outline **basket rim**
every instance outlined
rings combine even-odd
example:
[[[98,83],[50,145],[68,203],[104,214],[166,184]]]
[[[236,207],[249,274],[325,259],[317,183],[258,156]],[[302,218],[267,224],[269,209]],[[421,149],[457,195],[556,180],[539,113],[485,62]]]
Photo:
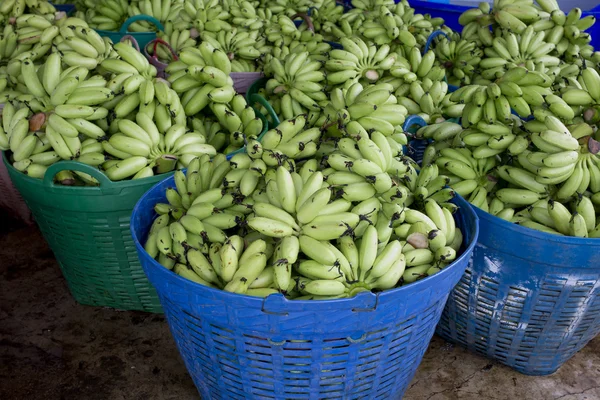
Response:
[[[443,280],[455,272],[454,270],[462,265],[466,266],[470,259],[479,236],[479,218],[471,206],[465,199],[458,195],[455,201],[459,203],[460,209],[467,213],[473,221],[473,230],[470,242],[461,255],[445,268],[433,275],[407,285],[377,293],[367,292],[362,292],[351,298],[324,300],[289,300],[279,293],[270,295],[264,298],[228,292],[221,289],[209,287],[186,279],[165,268],[147,254],[135,230],[136,223],[135,218],[141,211],[140,205],[162,185],[174,177],[169,177],[155,185],[140,198],[134,208],[131,217],[130,229],[134,243],[141,258],[145,258],[148,262],[141,260],[142,264],[154,269],[161,274],[168,273],[164,275],[167,279],[171,279],[191,291],[198,290],[203,290],[214,296],[221,296],[224,300],[243,301],[249,306],[257,306],[264,305],[267,299],[279,298],[286,305],[295,305],[306,308],[308,306],[322,308],[325,304],[333,307],[342,305],[346,306],[352,303],[363,306],[365,302],[374,303],[376,308],[379,299],[384,300],[401,294],[408,291],[418,291],[433,285],[438,281]],[[147,212],[154,212],[152,209]]]
[[[120,181],[111,181],[110,188],[115,190],[147,185],[149,183],[155,181],[158,183],[172,175],[172,171],[167,173],[134,180],[128,179]],[[47,188],[43,183],[43,179],[33,178],[15,169],[8,160],[7,155],[7,151],[2,151],[2,161],[8,170],[30,184],[36,185],[45,190]],[[83,192],[82,194],[102,191],[100,186],[68,186],[54,185],[51,190],[55,191],[64,192],[64,194],[77,194]],[[62,160],[55,163],[57,164],[67,160]]]
[[[502,229],[511,231],[516,234],[531,237],[541,241],[546,242],[550,245],[554,244],[566,244],[576,246],[583,246],[600,247],[600,238],[583,238],[571,236],[562,236],[544,232],[522,226],[518,224],[507,221],[489,213],[473,205],[471,206],[481,222],[485,221],[492,225],[498,226]]]

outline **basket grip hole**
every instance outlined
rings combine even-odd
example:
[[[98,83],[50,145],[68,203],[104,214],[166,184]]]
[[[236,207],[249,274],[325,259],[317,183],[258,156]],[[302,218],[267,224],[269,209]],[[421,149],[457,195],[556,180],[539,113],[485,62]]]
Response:
[[[272,339],[267,339],[269,343],[270,344],[274,346],[283,346],[287,341],[284,339],[280,341],[275,340],[276,338]]]
[[[365,340],[367,336],[367,333],[363,333],[362,335],[355,337],[350,336],[345,339],[349,341],[349,342],[355,344],[355,343],[359,343]]]

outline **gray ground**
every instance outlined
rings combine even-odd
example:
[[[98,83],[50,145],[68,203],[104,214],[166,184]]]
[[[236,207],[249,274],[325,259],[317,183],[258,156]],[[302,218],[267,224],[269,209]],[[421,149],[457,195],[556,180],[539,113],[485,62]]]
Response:
[[[102,400],[197,399],[198,395],[178,354],[163,317],[139,312],[127,312],[78,305],[71,297],[52,254],[36,227],[25,227],[0,214],[0,399],[38,400],[55,399]],[[444,400],[448,399],[481,400],[525,399],[530,400],[600,400],[600,337],[595,339],[555,374],[547,377],[529,377],[448,344],[435,337],[405,397],[409,400]]]

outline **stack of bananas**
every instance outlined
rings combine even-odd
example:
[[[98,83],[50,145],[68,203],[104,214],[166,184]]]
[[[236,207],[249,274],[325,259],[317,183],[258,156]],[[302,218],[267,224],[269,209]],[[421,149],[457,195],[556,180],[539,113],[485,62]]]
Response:
[[[317,128],[306,128],[306,117],[300,115],[267,132],[258,147],[248,146],[247,152],[235,155],[229,162],[217,156],[212,162],[205,156],[191,161],[186,174],[175,172],[175,188],[167,189],[168,203],[156,205],[159,216],[152,227],[145,246],[147,252],[163,266],[192,281],[231,292],[262,297],[279,292],[292,299],[325,299],[350,297],[362,291],[390,289],[436,273],[455,259],[463,240],[461,230],[456,226],[452,213],[457,208],[451,201],[455,191],[446,187],[449,178],[439,174],[438,168],[432,165],[418,173],[416,164],[393,149],[389,138],[378,132],[358,137],[347,136],[338,140],[336,150],[326,156],[306,151],[311,143],[320,143],[326,135]]]
[[[327,131],[333,136],[349,135],[354,137],[368,134],[371,130],[391,138],[400,146],[406,144],[402,127],[408,112],[406,108],[398,102],[393,93],[393,87],[386,83],[380,83],[364,87],[359,83],[355,83],[347,89],[337,88],[333,89],[330,95],[330,103],[324,108],[324,112],[317,125],[327,127]]]
[[[322,70],[322,64],[318,61],[310,60],[308,52],[301,52],[297,53],[290,53],[282,60],[273,57],[269,63],[269,69],[273,72],[273,77],[267,82],[266,87],[267,92],[272,96],[280,99],[278,108],[281,115],[286,119],[290,119],[297,115],[304,114],[308,112],[316,112],[320,111],[321,107],[320,103],[327,100],[327,96],[323,90],[324,88],[325,74]]]
[[[467,85],[472,83],[473,76],[484,54],[475,41],[467,39],[456,33],[451,33],[450,40],[444,37],[435,44],[436,59],[440,62],[441,66],[446,70],[446,75],[449,84],[457,86]]]
[[[56,10],[52,4],[44,0],[4,0],[0,6],[0,23],[6,24],[13,18],[17,18],[25,14],[31,14],[40,16],[48,20],[51,20],[55,18]]]

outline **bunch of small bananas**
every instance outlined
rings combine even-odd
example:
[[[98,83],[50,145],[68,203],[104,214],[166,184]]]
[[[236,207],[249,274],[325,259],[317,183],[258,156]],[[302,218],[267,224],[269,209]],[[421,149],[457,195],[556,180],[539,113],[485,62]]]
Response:
[[[467,85],[472,83],[473,75],[479,64],[483,55],[483,51],[477,46],[476,42],[466,39],[460,38],[458,34],[451,35],[451,40],[444,38],[438,41],[435,47],[436,58],[445,70],[448,83],[457,86]]]
[[[290,53],[281,61],[274,57],[270,60],[268,69],[272,71],[273,77],[267,81],[266,89],[271,97],[280,97],[279,105],[280,113],[284,118],[289,119],[297,115],[304,114],[308,111],[318,112],[322,109],[320,103],[327,100],[327,96],[323,90],[324,88],[325,73],[321,69],[322,63],[310,60],[308,51],[298,53]]]
[[[351,139],[359,147],[350,167],[343,166],[338,170],[327,165],[337,164],[330,155],[321,162],[314,156],[298,165],[291,159],[271,167],[251,153],[235,155],[230,162],[220,159],[210,162],[207,157],[191,161],[186,175],[176,171],[174,188],[167,189],[168,204],[157,204],[155,208],[159,216],[153,225],[145,245],[146,251],[168,269],[192,281],[231,292],[263,297],[279,292],[292,299],[324,299],[350,297],[360,292],[374,289],[385,290],[435,274],[455,259],[463,239],[462,232],[456,225],[451,210],[453,205],[444,208],[427,196],[421,196],[422,211],[409,207],[416,197],[397,175],[388,175],[379,164],[395,160],[384,137],[375,135],[374,142],[367,138]],[[421,179],[417,174],[415,165],[410,166],[414,179],[409,185],[415,189],[429,187],[447,202],[453,192],[443,187],[448,178],[437,176],[437,170],[429,169]],[[302,121],[283,121],[280,129],[268,132],[267,144],[274,145],[278,137],[287,143],[307,132],[296,126]],[[380,183],[369,182],[368,168],[371,163],[380,169]]]
[[[25,14],[32,14],[40,16],[48,20],[54,19],[56,10],[52,4],[44,0],[4,0],[0,6],[0,22],[7,24],[10,18],[17,18]]]
[[[325,67],[328,72],[327,77],[327,82],[332,86],[341,85],[347,88],[354,83],[363,80],[369,82],[376,82],[382,75],[383,71],[390,70],[396,61],[398,56],[392,52],[388,45],[383,45],[379,47],[371,46],[357,36],[341,38],[340,42],[344,49],[333,49],[330,54],[330,60],[326,62]]]
[[[197,47],[186,48],[179,54],[179,60],[171,63],[166,70],[173,89],[181,96],[181,102],[185,110],[185,115],[192,116],[201,111],[210,103],[228,103],[235,97],[235,91],[233,87],[233,81],[229,75],[231,71],[231,61],[225,52],[212,46],[209,42],[204,41]]]
[[[324,112],[317,124],[334,136],[350,135],[355,137],[375,131],[385,136],[392,137],[400,145],[405,144],[402,137],[403,133],[402,126],[408,113],[407,109],[403,105],[398,104],[391,85],[386,83],[380,83],[363,87],[360,83],[355,83],[347,89],[337,88],[333,89],[330,95],[330,103],[325,106]]]

